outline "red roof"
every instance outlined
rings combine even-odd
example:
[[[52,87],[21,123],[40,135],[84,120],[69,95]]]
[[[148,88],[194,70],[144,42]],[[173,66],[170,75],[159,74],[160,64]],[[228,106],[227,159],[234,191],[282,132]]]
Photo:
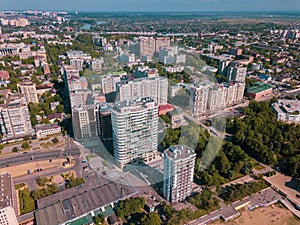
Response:
[[[164,105],[160,105],[158,109],[159,111],[159,115],[166,114],[166,113],[174,110],[174,107],[172,105],[168,104]]]
[[[9,80],[10,76],[8,71],[2,70],[0,70],[0,80]]]

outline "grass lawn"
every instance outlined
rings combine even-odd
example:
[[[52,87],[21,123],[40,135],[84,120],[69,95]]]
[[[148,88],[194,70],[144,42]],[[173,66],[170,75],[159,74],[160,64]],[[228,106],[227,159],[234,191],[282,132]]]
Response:
[[[21,215],[32,211],[36,209],[35,202],[33,198],[31,197],[29,188],[24,188],[23,190],[19,190],[19,195],[20,207],[20,211]]]
[[[24,183],[19,183],[21,184],[16,184],[15,187],[16,190],[22,188],[26,186],[26,184]]]

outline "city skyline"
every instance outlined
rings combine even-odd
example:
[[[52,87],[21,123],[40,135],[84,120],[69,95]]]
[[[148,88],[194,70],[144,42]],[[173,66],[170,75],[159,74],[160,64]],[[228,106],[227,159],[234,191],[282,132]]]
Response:
[[[218,12],[235,11],[239,12],[260,11],[264,12],[287,11],[296,12],[300,10],[300,3],[296,0],[289,0],[289,5],[286,1],[276,0],[267,0],[263,2],[256,0],[197,0],[165,0],[163,3],[158,0],[154,0],[146,2],[139,0],[117,0],[113,1],[103,0],[90,0],[86,1],[80,0],[72,0],[72,5],[70,0],[61,1],[55,0],[48,2],[33,0],[27,0],[20,2],[16,0],[0,0],[2,6],[2,10],[52,10],[75,11],[114,12],[119,11],[119,12],[156,11],[160,12],[171,11],[176,11],[180,12],[189,11],[198,12],[213,11]]]

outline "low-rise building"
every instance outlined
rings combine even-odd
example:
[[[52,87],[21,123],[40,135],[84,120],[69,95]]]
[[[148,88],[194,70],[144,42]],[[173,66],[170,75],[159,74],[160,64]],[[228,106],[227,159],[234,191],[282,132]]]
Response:
[[[169,104],[164,104],[166,105],[160,105],[158,109],[159,115],[159,116],[164,115],[165,115],[169,112],[173,111],[174,109],[174,107],[173,106]]]
[[[270,94],[272,94],[272,89],[273,89],[272,85],[266,83],[260,82],[256,82],[253,84],[254,85],[247,88],[247,96],[251,99],[257,100],[258,101],[262,99],[266,96]]]
[[[0,70],[0,85],[2,85],[7,86],[7,85],[9,82],[10,76],[8,71],[4,70]]]
[[[51,123],[55,123],[53,122],[60,121],[60,123],[63,119],[63,117],[62,113],[51,113],[53,114],[49,114],[47,117],[47,118],[50,122]]]
[[[96,215],[103,214],[107,217],[113,214],[114,205],[119,201],[135,196],[139,193],[135,187],[112,182],[103,178],[99,180],[98,176],[89,179],[87,182],[75,188],[65,190],[37,201],[37,209],[34,213],[37,225],[46,225],[59,224],[63,225],[78,224],[93,224],[93,220],[90,220]]]
[[[280,99],[277,103],[273,103],[272,106],[272,107],[276,114],[278,120],[291,123],[300,123],[300,100],[293,100]]]
[[[38,103],[39,101],[36,88],[36,85],[30,81],[25,81],[17,84],[20,93],[24,94],[26,98],[27,103],[31,103],[30,102],[34,103]]]
[[[167,115],[170,119],[171,121],[171,128],[175,129],[178,128],[182,125],[183,119],[183,115],[181,111],[182,110],[176,109],[172,111],[167,113]]]
[[[47,136],[61,133],[61,127],[58,125],[54,123],[52,124],[40,124],[35,126],[35,127],[37,138],[46,138]]]

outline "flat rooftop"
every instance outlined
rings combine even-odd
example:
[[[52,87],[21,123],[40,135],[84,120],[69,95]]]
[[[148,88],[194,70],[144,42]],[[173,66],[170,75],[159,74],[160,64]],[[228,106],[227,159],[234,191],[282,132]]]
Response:
[[[256,93],[254,94],[268,90],[273,88],[273,86],[269,84],[261,82],[255,82],[253,85],[253,86],[248,87],[247,92],[250,93]]]
[[[89,179],[87,179],[86,183],[77,187],[58,193],[42,199],[38,201],[38,206],[39,210],[35,212],[36,222],[37,225],[41,225],[58,224],[69,221],[95,210],[108,205],[122,199],[128,198],[138,193],[138,191],[133,186],[128,186],[113,182],[103,178],[92,177]]]
[[[9,206],[13,207],[17,215],[18,211],[18,208],[15,190],[14,185],[11,174],[9,173],[0,173],[0,208],[4,208]]]
[[[171,146],[170,148],[166,150],[164,154],[168,156],[168,158],[175,159],[173,160],[183,159],[187,159],[192,157],[196,155],[194,151],[194,150],[189,147],[182,145],[174,145],[176,146]]]
[[[269,177],[264,177],[264,179],[277,189],[278,189],[285,194],[286,194],[288,199],[293,202],[297,205],[300,206],[300,198],[297,197],[297,195],[300,195],[300,193],[297,189],[297,188],[300,183],[300,181],[296,181],[298,180],[289,176],[286,176],[282,174],[277,172],[276,175]]]
[[[152,98],[148,97],[144,98],[139,98],[132,100],[128,100],[116,102],[113,108],[113,111],[122,112],[133,112],[145,109],[147,108],[147,104],[151,104],[152,102],[154,105],[154,101]]]

